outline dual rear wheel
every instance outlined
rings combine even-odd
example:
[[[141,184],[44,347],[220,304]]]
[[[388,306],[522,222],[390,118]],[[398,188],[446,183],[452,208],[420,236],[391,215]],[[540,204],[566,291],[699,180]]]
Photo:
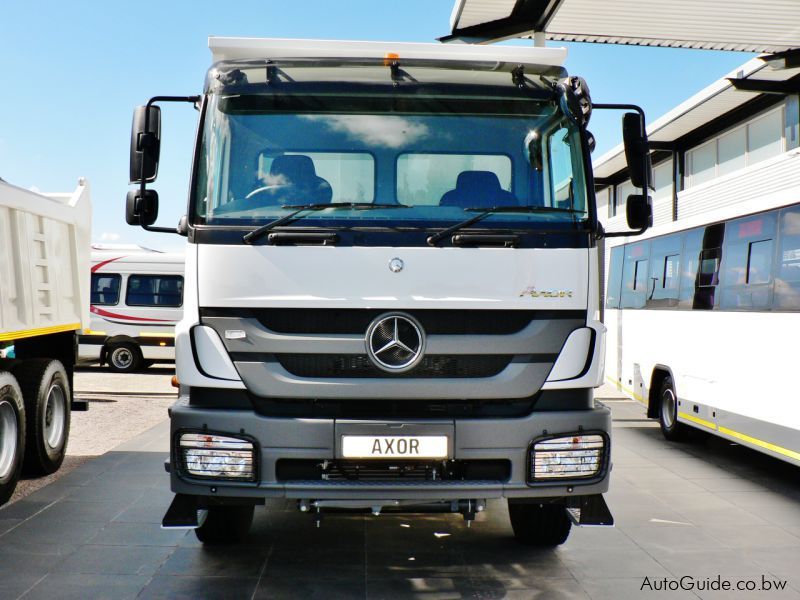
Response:
[[[60,361],[48,359],[31,359],[14,363],[10,371],[0,372],[0,506],[10,498],[22,473],[38,476],[53,473],[60,467],[64,459],[70,424],[70,391],[68,374]]]

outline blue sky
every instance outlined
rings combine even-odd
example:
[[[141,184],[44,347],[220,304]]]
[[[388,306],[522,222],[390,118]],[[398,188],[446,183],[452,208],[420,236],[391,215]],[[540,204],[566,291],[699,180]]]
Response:
[[[399,3],[359,0],[241,0],[234,2],[140,0],[134,3],[77,0],[6,0],[3,9],[4,32],[0,38],[0,71],[5,82],[0,97],[0,176],[15,185],[47,191],[72,191],[81,175],[90,179],[94,207],[93,240],[141,244],[160,249],[179,249],[185,241],[177,236],[151,234],[124,224],[124,200],[128,187],[129,130],[133,108],[155,95],[187,95],[199,93],[211,58],[206,44],[208,35],[303,38],[429,41],[447,33],[453,0],[405,0]],[[750,58],[749,54],[576,44],[568,44],[567,70],[587,78],[595,102],[632,102],[642,105],[651,121]],[[158,180],[154,185],[162,199],[159,225],[173,226],[185,211],[191,155],[198,114],[188,105],[173,105],[163,109],[162,156]],[[595,115],[590,128],[597,138],[599,154],[620,142],[619,117]]]

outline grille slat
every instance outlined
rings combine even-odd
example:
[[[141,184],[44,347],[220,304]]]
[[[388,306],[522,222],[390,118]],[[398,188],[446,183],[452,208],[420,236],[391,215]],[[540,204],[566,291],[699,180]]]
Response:
[[[299,309],[277,308],[227,309],[205,308],[200,310],[203,317],[230,317],[255,318],[265,327],[273,332],[287,334],[363,334],[374,319],[380,315],[391,311],[387,309],[323,309],[319,308]],[[509,335],[519,332],[534,320],[586,319],[583,311],[486,310],[446,310],[438,309],[404,310],[419,321],[428,335]]]
[[[319,378],[441,378],[482,378],[495,376],[508,366],[513,357],[508,355],[479,355],[425,356],[419,365],[409,371],[395,374],[385,372],[377,368],[366,355],[291,354],[277,354],[276,358],[283,368],[295,376]]]

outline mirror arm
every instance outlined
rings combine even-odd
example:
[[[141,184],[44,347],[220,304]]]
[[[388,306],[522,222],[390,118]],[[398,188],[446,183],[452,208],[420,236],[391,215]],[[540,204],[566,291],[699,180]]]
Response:
[[[149,137],[150,107],[159,102],[187,102],[195,105],[201,100],[201,96],[196,95],[194,96],[157,96],[150,98],[146,105],[144,130]],[[141,224],[141,228],[147,231],[159,233],[179,233],[178,228],[159,227]],[[140,175],[140,195],[144,199],[146,190],[145,171],[145,160],[142,160]],[[147,153],[150,145],[149,138],[144,138],[142,146],[143,155]]]

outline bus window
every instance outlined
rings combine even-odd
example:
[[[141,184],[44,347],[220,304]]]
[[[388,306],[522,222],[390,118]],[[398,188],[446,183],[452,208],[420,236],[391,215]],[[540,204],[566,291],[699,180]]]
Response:
[[[620,289],[622,281],[622,277],[624,250],[624,246],[618,246],[611,249],[608,280],[606,294],[606,308],[612,309],[616,309],[620,307]]]
[[[650,282],[651,280],[651,291],[647,299],[647,308],[665,308],[677,306],[678,300],[680,255],[682,235],[678,234],[673,234],[652,241]]]
[[[703,228],[687,231],[684,235],[684,241],[680,264],[681,264],[678,307],[684,309],[692,309],[694,304],[694,300],[700,255],[702,250]]]
[[[795,207],[782,210],[780,216],[780,244],[778,250],[777,263],[775,277],[773,309],[778,310],[800,310],[800,208]]]
[[[121,276],[118,274],[109,274],[93,273],[91,276],[91,304],[96,305],[116,305],[119,301]]]
[[[735,310],[769,310],[772,302],[772,262],[774,251],[775,213],[766,213],[732,221],[727,224],[722,275],[722,297],[720,303],[721,308]]]
[[[178,307],[182,306],[183,277],[175,275],[131,275],[128,279],[128,285],[126,297],[126,304],[130,306],[153,306]]]
[[[625,251],[620,301],[620,308],[643,308],[651,289],[649,278],[649,242],[641,242],[626,246]]]

